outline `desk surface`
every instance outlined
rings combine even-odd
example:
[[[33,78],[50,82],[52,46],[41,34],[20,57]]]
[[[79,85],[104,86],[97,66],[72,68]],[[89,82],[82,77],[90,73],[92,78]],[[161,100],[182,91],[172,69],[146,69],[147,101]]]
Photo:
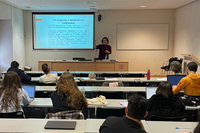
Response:
[[[89,74],[90,73],[101,74],[105,73],[106,74],[117,74],[115,73],[122,74],[141,74],[146,75],[147,73],[148,72],[140,71],[68,71],[72,74]],[[44,72],[42,71],[24,71],[28,74],[44,74]],[[58,71],[59,74],[66,72],[67,71]],[[5,74],[7,72],[5,71],[1,72],[1,73]]]
[[[153,133],[182,133],[187,132],[185,133],[193,132],[193,131],[197,124],[197,122],[168,122],[152,121],[146,121],[147,125],[148,125],[152,132]],[[177,126],[180,129],[176,129]]]
[[[46,133],[46,132],[59,133],[84,133],[85,128],[86,120],[66,120],[58,119],[60,120],[50,119],[0,119],[0,132],[10,132],[25,133],[29,132],[33,133],[37,133],[41,132]],[[47,121],[76,121],[77,123],[75,130],[60,130],[44,129],[45,124],[46,126]]]
[[[50,98],[34,98],[34,100],[27,106],[30,107],[49,107],[49,108],[53,107],[52,102]],[[107,99],[107,104],[106,106],[97,106],[97,108],[101,108],[103,107],[103,108],[118,109],[124,108],[123,106],[118,103],[119,102],[127,102],[127,100],[125,99]],[[95,108],[95,105],[89,105],[88,108]]]
[[[107,92],[115,92],[119,91],[126,92],[145,92],[145,87],[113,87],[97,86],[78,86],[78,87],[80,91],[82,87],[84,87],[86,92],[96,92],[100,91]],[[57,86],[36,86],[36,91],[47,91],[51,92],[56,90],[55,87]]]
[[[138,83],[143,82],[156,82],[167,81],[167,79],[160,80],[159,78],[152,78],[149,80],[148,80],[145,78],[105,78],[105,80],[102,80],[90,79],[87,77],[74,77],[75,81],[77,79],[82,79],[86,81],[87,82],[115,82],[119,81],[126,82],[140,82]],[[39,83],[39,77],[33,77],[32,76],[31,81],[38,81]]]
[[[0,132],[16,132],[19,128],[23,126],[23,125],[26,121],[23,119],[0,119],[0,124],[1,122],[0,127]]]
[[[35,132],[36,133],[41,132],[45,132],[60,133],[84,133],[86,121],[84,120],[66,120],[58,119],[60,120],[50,119],[30,119],[32,120],[27,119],[25,123],[23,125],[17,132],[23,133],[23,132],[27,133],[28,132],[33,132],[31,133]],[[48,129],[44,129],[45,124],[46,126],[47,121],[76,121],[77,123],[75,130],[56,130]]]

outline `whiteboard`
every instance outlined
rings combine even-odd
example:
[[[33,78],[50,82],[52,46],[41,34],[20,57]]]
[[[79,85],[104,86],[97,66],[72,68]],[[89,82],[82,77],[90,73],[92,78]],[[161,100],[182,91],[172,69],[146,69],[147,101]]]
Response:
[[[117,24],[117,50],[166,50],[168,49],[169,37],[169,24],[146,24],[138,24],[132,23],[130,24]]]

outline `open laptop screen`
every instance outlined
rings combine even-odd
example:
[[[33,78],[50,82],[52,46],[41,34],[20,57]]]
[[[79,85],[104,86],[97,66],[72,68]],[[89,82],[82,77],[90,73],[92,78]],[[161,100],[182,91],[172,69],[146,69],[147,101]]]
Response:
[[[146,99],[150,99],[152,96],[153,95],[156,93],[157,87],[147,87],[146,90]]]
[[[171,85],[174,86],[172,85],[177,85],[182,78],[186,76],[187,75],[167,75],[167,81],[170,82]]]
[[[58,77],[58,71],[50,71],[50,74],[56,74]]]
[[[32,98],[36,97],[35,96],[35,86],[22,86],[23,89],[27,92],[29,97]]]

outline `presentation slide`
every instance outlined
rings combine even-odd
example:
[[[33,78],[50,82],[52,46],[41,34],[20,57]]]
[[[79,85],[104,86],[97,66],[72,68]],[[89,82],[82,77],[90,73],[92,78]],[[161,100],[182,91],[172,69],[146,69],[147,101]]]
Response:
[[[33,49],[93,49],[94,39],[94,13],[76,14],[43,14],[33,13],[33,35],[34,40],[33,45]]]

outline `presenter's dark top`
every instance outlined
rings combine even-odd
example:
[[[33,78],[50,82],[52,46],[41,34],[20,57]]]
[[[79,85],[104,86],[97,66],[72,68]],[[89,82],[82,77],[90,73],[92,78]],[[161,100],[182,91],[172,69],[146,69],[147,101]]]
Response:
[[[28,83],[31,79],[32,78],[23,71],[23,70],[16,68],[14,68],[10,67],[7,71],[7,72],[12,71],[16,72],[20,78],[20,79],[22,83],[23,84],[24,84]]]
[[[106,51],[106,50],[110,52],[111,55],[111,47],[112,46],[108,45],[101,44],[97,46],[96,49],[99,49],[99,57],[97,58],[105,59],[105,58],[107,54],[107,59],[109,59],[109,54],[104,52]]]
[[[70,107],[68,105],[68,101],[67,101],[65,96],[62,100],[61,98],[57,93],[57,91],[56,91],[51,94],[51,98],[53,105],[53,113],[64,111],[69,111],[70,109]]]
[[[100,133],[146,133],[146,131],[142,130],[139,124],[136,122],[126,117],[118,117],[110,116],[112,117],[108,117],[101,126],[99,130]]]

